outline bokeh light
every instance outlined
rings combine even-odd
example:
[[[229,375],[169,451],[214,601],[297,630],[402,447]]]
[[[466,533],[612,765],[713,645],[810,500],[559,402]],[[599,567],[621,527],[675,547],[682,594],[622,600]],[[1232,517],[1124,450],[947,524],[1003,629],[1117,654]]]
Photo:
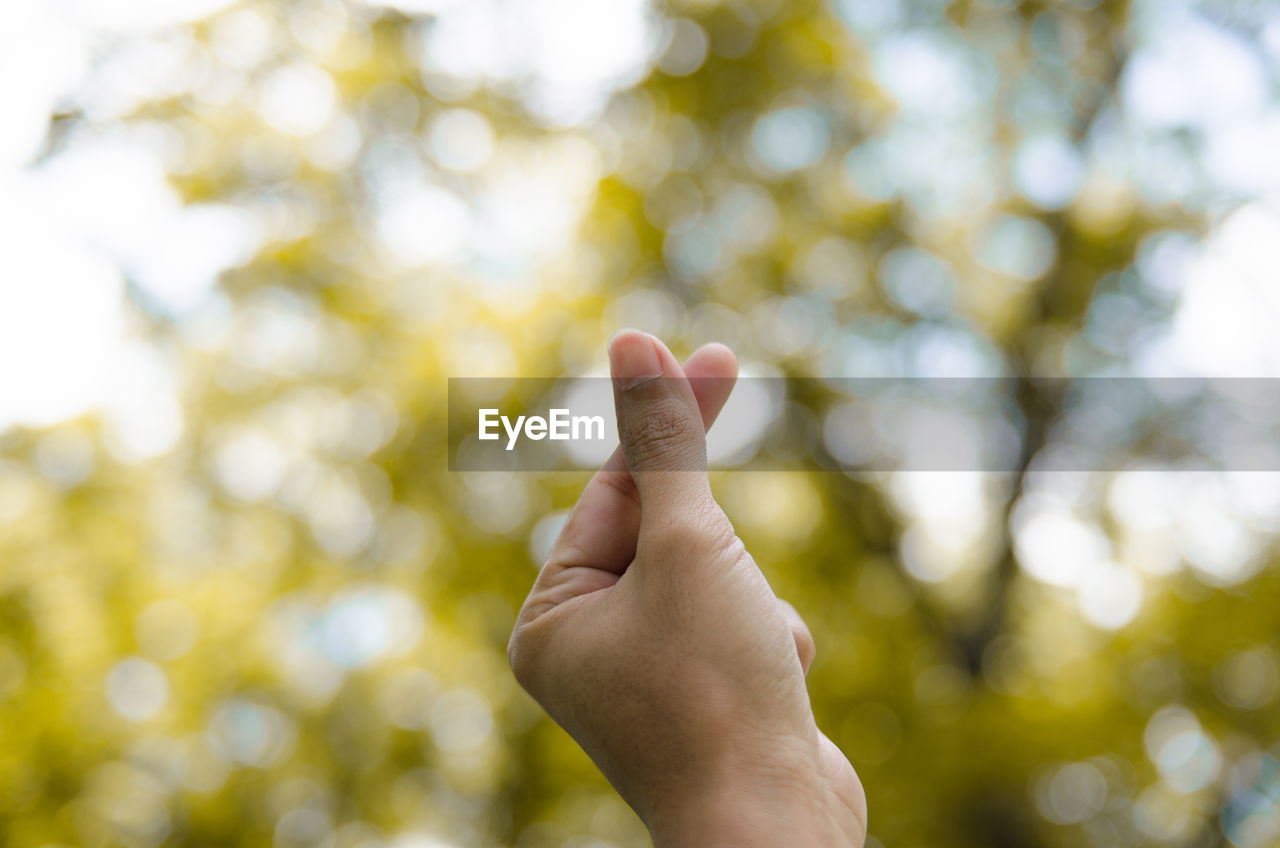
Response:
[[[713,488],[775,589],[806,616],[819,647],[809,686],[820,725],[848,752],[871,794],[871,845],[1209,845],[1268,848],[1280,837],[1280,651],[1274,627],[1280,475],[1147,460],[1148,401],[1092,378],[1280,378],[1280,9],[1268,2],[932,0],[296,0],[64,0],[13,5],[0,32],[0,763],[0,842],[17,846],[217,844],[416,848],[623,848],[648,844],[642,828],[583,755],[510,678],[503,649],[521,599],[565,520],[587,472],[447,472],[447,378],[605,375],[604,342],[624,325],[659,333],[680,356],[711,340],[733,346],[748,377],[709,436],[712,461],[771,463],[780,470],[713,474]],[[1188,413],[1176,435],[1200,439],[1209,458],[1240,448],[1230,426]],[[935,392],[845,393],[841,379],[918,378]],[[1086,388],[1052,421],[1039,378],[1077,377]],[[940,457],[958,466],[1013,471],[911,471],[911,456]],[[952,378],[1001,378],[958,398],[936,389]],[[792,375],[829,392],[799,399],[774,390]],[[613,447],[579,443],[572,460],[586,470]],[[1110,472],[1081,470],[1087,446],[1106,448]],[[905,466],[871,473],[816,470],[889,462]]]

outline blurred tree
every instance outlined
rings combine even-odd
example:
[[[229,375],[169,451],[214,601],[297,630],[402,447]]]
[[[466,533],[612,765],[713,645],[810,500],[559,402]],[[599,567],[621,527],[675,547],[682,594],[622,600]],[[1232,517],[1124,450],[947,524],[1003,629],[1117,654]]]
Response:
[[[625,324],[658,333],[682,353],[712,339],[730,343],[757,376],[1013,376],[1020,456],[1015,473],[717,473],[715,488],[777,590],[808,617],[820,649],[810,682],[820,722],[849,754],[870,792],[873,846],[1275,845],[1280,838],[1276,630],[1268,614],[1280,591],[1270,560],[1280,501],[1271,475],[1037,470],[1056,439],[1040,376],[1149,375],[1197,290],[1186,279],[1224,232],[1276,233],[1258,200],[1280,183],[1240,179],[1230,156],[1254,156],[1276,118],[1280,17],[1270,4],[859,0],[610,2],[249,0],[205,6],[145,30],[95,29],[92,70],[54,116],[31,174],[84,193],[84,208],[66,209],[126,277],[123,355],[105,408],[55,426],[0,429],[0,827],[6,845],[643,846],[646,834],[586,759],[513,683],[502,651],[516,609],[584,474],[446,473],[445,377],[573,375],[598,367],[608,335]],[[814,421],[835,411],[814,398]]]

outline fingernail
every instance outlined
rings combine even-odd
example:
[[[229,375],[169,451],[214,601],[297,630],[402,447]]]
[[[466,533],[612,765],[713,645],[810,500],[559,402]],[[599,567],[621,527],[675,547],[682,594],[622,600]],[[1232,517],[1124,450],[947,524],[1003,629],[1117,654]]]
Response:
[[[612,372],[620,390],[625,391],[639,384],[656,378],[662,375],[662,368],[654,339],[647,334],[632,330],[624,330],[614,336],[609,345],[609,354]]]

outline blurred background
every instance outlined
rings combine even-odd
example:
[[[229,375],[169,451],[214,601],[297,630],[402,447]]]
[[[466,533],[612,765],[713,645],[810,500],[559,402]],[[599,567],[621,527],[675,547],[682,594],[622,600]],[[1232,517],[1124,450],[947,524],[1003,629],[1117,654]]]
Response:
[[[445,378],[605,374],[604,341],[623,325],[659,333],[680,355],[711,339],[731,344],[753,376],[1280,376],[1280,5],[1270,0],[683,0],[53,0],[7,4],[0,32],[0,836],[5,845],[632,848],[648,844],[643,829],[582,754],[513,682],[503,652],[514,615],[586,474],[447,473]],[[1017,473],[719,473],[714,488],[776,589],[808,618],[820,650],[809,681],[819,722],[849,755],[869,789],[872,846],[1280,846],[1280,634],[1276,621],[1280,475],[1199,470],[1036,471],[1054,436],[1029,389],[1015,395],[1024,423]]]

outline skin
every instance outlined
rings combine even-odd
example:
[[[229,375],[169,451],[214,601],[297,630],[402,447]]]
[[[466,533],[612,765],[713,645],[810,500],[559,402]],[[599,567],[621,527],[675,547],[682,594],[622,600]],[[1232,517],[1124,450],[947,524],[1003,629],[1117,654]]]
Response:
[[[804,679],[816,652],[810,632],[796,611],[776,596],[712,495],[706,471],[705,433],[728,398],[738,366],[725,346],[711,344],[696,351],[683,366],[657,338],[627,330],[612,338],[609,349],[621,446],[586,486],[518,616],[508,651],[517,680],[577,741],[646,824],[657,847],[863,846],[867,815],[864,791],[849,761],[816,726]]]

